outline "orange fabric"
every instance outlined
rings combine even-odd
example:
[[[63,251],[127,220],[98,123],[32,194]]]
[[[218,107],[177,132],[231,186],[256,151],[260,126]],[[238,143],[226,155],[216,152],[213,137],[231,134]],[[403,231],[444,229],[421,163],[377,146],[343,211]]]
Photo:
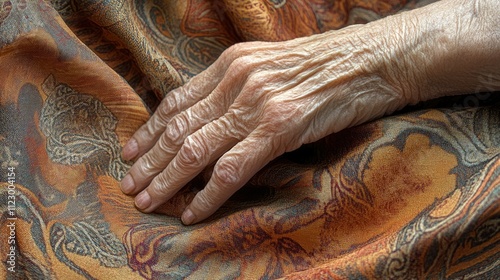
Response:
[[[286,278],[295,279],[387,279],[496,277],[500,274],[500,218],[498,172],[500,172],[498,110],[496,96],[490,93],[441,100],[335,134],[282,156],[264,168],[208,221],[188,228],[180,224],[179,215],[196,191],[203,187],[210,173],[209,168],[163,207],[160,214],[144,215],[134,208],[132,198],[121,193],[117,184],[131,164],[120,159],[121,147],[158,106],[159,99],[211,64],[225,48],[237,42],[251,40],[283,40],[373,20],[400,10],[417,7],[425,2],[386,0],[287,1],[283,0],[210,1],[200,0],[178,1],[30,1],[15,0],[0,4],[0,198],[2,214],[0,221],[0,275],[10,279],[133,279],[142,277],[152,279],[232,279]]]

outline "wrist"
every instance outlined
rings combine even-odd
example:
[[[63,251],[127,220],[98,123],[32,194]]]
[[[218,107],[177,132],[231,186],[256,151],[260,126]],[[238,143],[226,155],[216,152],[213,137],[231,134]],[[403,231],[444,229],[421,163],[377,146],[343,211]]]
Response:
[[[472,1],[450,0],[444,0],[422,8],[390,17],[384,22],[386,26],[388,42],[394,46],[388,48],[390,52],[389,67],[396,70],[388,74],[388,80],[403,93],[407,105],[443,96],[470,93],[478,90],[485,78],[499,82],[500,78],[499,20],[496,14],[499,7],[497,0],[478,0]],[[491,90],[497,90],[500,83],[496,84]]]

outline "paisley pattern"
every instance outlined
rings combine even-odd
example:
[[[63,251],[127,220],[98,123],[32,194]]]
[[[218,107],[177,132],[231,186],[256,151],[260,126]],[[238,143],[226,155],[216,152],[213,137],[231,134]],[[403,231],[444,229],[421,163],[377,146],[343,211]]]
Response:
[[[55,84],[54,78],[51,74],[43,83],[42,87],[48,96],[41,111],[40,120],[40,128],[44,134],[47,142],[46,147],[49,158],[54,162],[67,165],[79,164],[90,161],[90,158],[107,158],[97,162],[101,163],[107,161],[106,165],[99,165],[99,169],[103,170],[118,180],[122,179],[131,166],[126,164],[121,160],[118,139],[114,131],[116,127],[117,120],[105,106],[98,100],[89,95],[80,94],[64,84]]]
[[[0,2],[0,234],[0,274],[8,279],[272,279],[373,279],[468,278],[496,279],[500,274],[500,129],[499,125],[500,95],[491,92],[491,80],[481,76],[484,85],[468,96],[439,99],[408,108],[394,115],[335,134],[280,157],[264,168],[211,218],[202,224],[186,227],[179,222],[181,211],[206,182],[209,170],[197,177],[155,214],[142,214],[134,208],[132,198],[120,193],[118,182],[131,165],[120,158],[121,146],[156,108],[163,96],[207,67],[229,46],[240,41],[258,40],[277,41],[318,33],[356,23],[362,23],[427,4],[432,0],[340,0],[150,1],[54,0],[50,2],[13,0]],[[15,273],[8,262],[10,213],[15,214]],[[15,169],[15,179],[8,174],[9,168]],[[15,209],[9,208],[10,201],[15,201]]]

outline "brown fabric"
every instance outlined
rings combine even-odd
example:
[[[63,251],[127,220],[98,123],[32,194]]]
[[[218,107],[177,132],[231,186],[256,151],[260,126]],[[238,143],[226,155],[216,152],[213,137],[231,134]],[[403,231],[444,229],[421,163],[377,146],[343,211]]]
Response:
[[[121,147],[158,106],[159,99],[211,64],[225,48],[240,41],[257,40],[284,40],[369,21],[429,2],[386,0],[283,1],[278,0],[214,1],[195,0],[183,1],[15,1],[0,2],[0,202],[0,257],[3,261],[0,274],[8,279],[130,279],[143,277],[152,279],[291,278],[413,279],[418,278],[494,278],[500,274],[499,146],[500,134],[497,99],[486,86],[469,96],[444,99],[332,135],[279,158],[263,169],[212,218],[200,225],[183,227],[178,218],[185,206],[207,180],[210,170],[204,172],[161,209],[162,214],[143,215],[134,208],[133,199],[120,193],[118,183],[131,164],[120,159]]]

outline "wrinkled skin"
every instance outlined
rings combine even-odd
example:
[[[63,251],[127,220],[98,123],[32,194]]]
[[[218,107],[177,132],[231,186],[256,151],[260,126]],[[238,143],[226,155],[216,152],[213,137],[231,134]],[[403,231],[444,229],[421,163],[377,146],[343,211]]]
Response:
[[[211,215],[258,171],[277,156],[341,130],[390,113],[408,104],[445,95],[471,92],[477,86],[477,75],[493,75],[495,81],[499,81],[498,19],[486,10],[499,8],[495,0],[460,1],[450,0],[434,4],[442,7],[424,8],[363,25],[356,25],[340,30],[284,42],[272,43],[255,42],[238,44],[225,51],[216,62],[185,85],[169,93],[149,121],[137,131],[123,149],[123,158],[137,160],[120,185],[124,193],[134,195],[137,208],[144,212],[151,212],[174,196],[181,188],[211,163],[216,162],[209,182],[195,197],[181,217],[184,224],[196,223]],[[494,30],[494,36],[474,32],[480,28]],[[472,36],[469,42],[457,44],[459,36]],[[467,59],[456,56],[467,52]],[[468,27],[462,27],[462,21],[467,21]],[[467,78],[473,72],[476,77]]]

